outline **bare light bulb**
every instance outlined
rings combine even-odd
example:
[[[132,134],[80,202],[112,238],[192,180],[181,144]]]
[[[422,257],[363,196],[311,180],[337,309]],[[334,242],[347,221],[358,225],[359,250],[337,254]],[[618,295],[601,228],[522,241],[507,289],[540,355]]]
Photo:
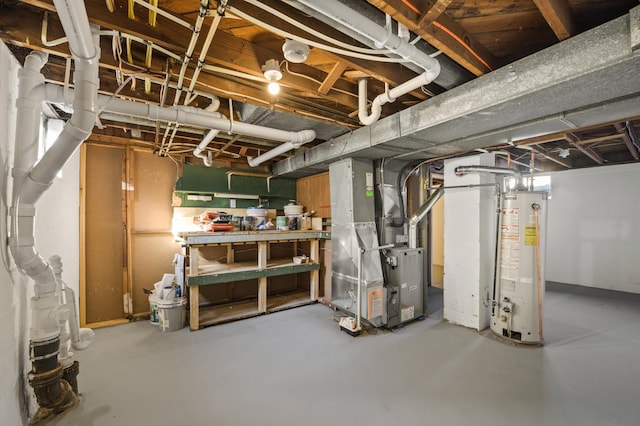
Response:
[[[274,81],[271,81],[268,85],[267,90],[268,88],[268,92],[272,95],[276,95],[278,94],[280,90],[280,86],[278,82]]]

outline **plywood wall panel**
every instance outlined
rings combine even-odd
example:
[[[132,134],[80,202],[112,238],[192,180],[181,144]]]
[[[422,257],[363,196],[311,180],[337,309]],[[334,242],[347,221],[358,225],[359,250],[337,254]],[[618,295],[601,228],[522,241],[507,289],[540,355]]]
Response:
[[[125,150],[121,148],[111,148],[90,145],[87,149],[86,158],[86,193],[85,206],[86,216],[85,229],[86,265],[86,300],[80,303],[86,303],[87,324],[125,318],[123,299],[124,290],[123,271],[126,261],[122,205],[122,181]]]
[[[314,175],[296,180],[296,195],[298,204],[304,206],[306,212],[315,211],[315,216],[327,218],[331,216],[330,199],[330,193],[329,172]]]

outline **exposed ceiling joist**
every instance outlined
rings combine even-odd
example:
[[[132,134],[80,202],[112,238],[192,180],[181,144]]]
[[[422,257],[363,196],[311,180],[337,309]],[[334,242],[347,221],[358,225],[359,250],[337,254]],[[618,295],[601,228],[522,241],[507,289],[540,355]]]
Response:
[[[567,0],[534,0],[535,5],[537,6],[543,16],[558,38],[560,40],[564,40],[574,35],[576,27],[569,4]]]
[[[551,155],[543,149],[539,147],[534,146],[530,146],[530,148],[533,152],[542,156],[546,159],[562,166],[566,168],[571,169],[572,165],[567,161],[555,157]]]
[[[428,0],[423,7],[422,15],[418,18],[417,25],[420,27],[430,24],[441,16],[452,1],[453,0]]]
[[[599,165],[605,164],[606,160],[602,156],[593,149],[587,146],[583,146],[580,142],[579,144],[580,140],[575,134],[569,133],[566,135],[566,139],[571,145],[571,146],[577,149],[582,153],[590,158]]]
[[[422,10],[408,0],[368,0],[368,2],[391,16],[406,27],[420,36],[436,48],[463,66],[475,75],[480,76],[496,68],[496,61],[492,54],[483,46],[474,40],[473,36],[467,32],[446,14],[441,14],[437,20],[425,25],[418,25],[419,20],[423,14]]]
[[[634,144],[629,135],[626,125],[622,123],[616,123],[615,126],[617,132],[621,134],[624,142],[627,148],[635,160],[639,160],[640,156],[637,148]]]

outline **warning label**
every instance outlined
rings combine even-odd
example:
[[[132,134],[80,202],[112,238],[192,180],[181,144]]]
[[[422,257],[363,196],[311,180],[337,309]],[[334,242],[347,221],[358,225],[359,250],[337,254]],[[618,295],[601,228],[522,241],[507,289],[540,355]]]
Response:
[[[530,246],[535,246],[537,241],[537,231],[535,226],[526,226],[525,229],[525,242],[524,240],[525,245]]]

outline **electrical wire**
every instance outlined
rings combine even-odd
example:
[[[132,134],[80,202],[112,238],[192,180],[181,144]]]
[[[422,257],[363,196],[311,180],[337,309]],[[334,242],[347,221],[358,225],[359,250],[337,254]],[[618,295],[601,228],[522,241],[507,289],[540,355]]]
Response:
[[[289,74],[304,78],[305,78],[316,83],[320,85],[322,84],[322,81],[317,80],[312,77],[305,75],[301,73],[294,72],[289,69],[289,65],[288,61],[285,60],[281,62],[285,65],[285,69]],[[330,89],[330,90],[345,94],[356,98],[358,97],[358,95],[352,92],[351,92],[337,88],[333,86]]]
[[[348,44],[335,39],[311,28],[300,22],[295,20],[281,12],[256,0],[245,0],[247,3],[252,4],[262,9],[283,20],[292,24],[300,29],[325,41],[348,50],[365,54],[378,54],[382,55],[392,53],[390,50],[365,48]]]
[[[409,61],[400,58],[378,57],[376,56],[354,52],[330,46],[301,37],[280,29],[264,22],[236,9],[234,9],[232,13],[237,16],[254,24],[264,28],[282,37],[291,39],[334,53],[347,56],[372,61],[391,63],[405,63]]]
[[[443,25],[436,21],[432,21],[431,24],[432,25],[448,34],[450,36],[463,47],[467,50],[478,60],[491,71],[493,70],[491,66],[481,57],[463,40],[449,29]],[[414,5],[408,0],[402,0],[403,3],[413,11],[420,16],[422,15],[422,12]]]

